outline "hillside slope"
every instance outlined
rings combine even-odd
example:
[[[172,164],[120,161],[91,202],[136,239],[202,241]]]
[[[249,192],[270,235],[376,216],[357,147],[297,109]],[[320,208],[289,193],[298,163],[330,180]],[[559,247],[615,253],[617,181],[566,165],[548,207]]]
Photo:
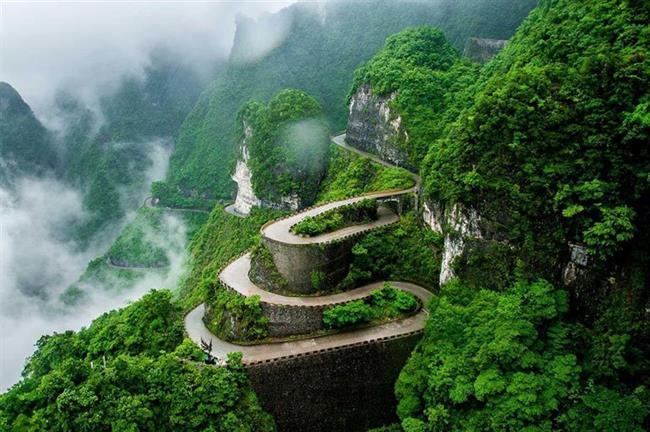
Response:
[[[59,166],[59,157],[53,142],[53,138],[36,117],[29,106],[12,86],[4,82],[0,82],[0,185],[9,185],[13,179],[20,175],[39,175],[49,171],[54,171]]]
[[[431,306],[431,316],[425,337],[405,368],[396,387],[400,403],[398,412],[405,430],[582,430],[647,431],[650,376],[648,238],[650,152],[647,148],[650,57],[649,8],[644,2],[620,0],[584,1],[542,1],[506,47],[460,95],[461,106],[431,146],[422,168],[428,202],[444,209],[467,209],[468,222],[478,225],[472,233],[466,228],[446,234],[466,238],[466,248],[451,265],[457,278],[446,285]],[[448,220],[442,220],[442,230],[449,230]]]
[[[314,96],[321,104],[333,128],[338,129],[345,125],[345,99],[355,68],[372,56],[388,35],[414,25],[439,24],[458,49],[462,49],[466,39],[471,36],[508,38],[537,1],[533,0],[520,1],[504,0],[457,1],[437,0],[428,2],[392,1],[377,0],[369,2],[326,2],[320,10],[308,4],[296,4],[267,19],[272,23],[276,20],[291,24],[286,38],[263,58],[252,62],[238,61],[243,55],[248,27],[252,23],[240,22],[230,62],[224,71],[201,96],[197,104],[184,123],[171,162],[167,180],[171,187],[185,194],[210,198],[230,198],[234,186],[229,178],[236,145],[235,116],[240,105],[250,99],[265,102],[282,88],[297,88]]]

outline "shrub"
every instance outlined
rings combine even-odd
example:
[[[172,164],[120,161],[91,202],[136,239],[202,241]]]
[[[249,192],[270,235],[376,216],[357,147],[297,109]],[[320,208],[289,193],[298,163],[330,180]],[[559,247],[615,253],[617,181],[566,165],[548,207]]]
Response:
[[[372,320],[373,316],[372,308],[362,300],[355,300],[341,305],[335,306],[324,311],[323,318],[323,322],[327,328],[340,328],[368,322]]]
[[[291,231],[296,234],[302,235],[313,236],[335,231],[343,228],[349,226],[366,223],[377,219],[377,203],[375,199],[364,199],[357,202],[326,211],[316,216],[306,218],[292,227]]]
[[[312,286],[318,291],[320,291],[326,288],[327,288],[328,283],[327,276],[324,272],[320,271],[314,271],[310,274]]]
[[[391,318],[396,318],[404,314],[412,312],[416,310],[418,306],[418,302],[412,294],[393,288],[386,282],[381,290],[373,291],[369,298],[365,300],[357,300],[341,305],[334,306],[324,311],[323,317],[323,321],[326,328],[340,328],[369,322],[375,320],[379,321]]]

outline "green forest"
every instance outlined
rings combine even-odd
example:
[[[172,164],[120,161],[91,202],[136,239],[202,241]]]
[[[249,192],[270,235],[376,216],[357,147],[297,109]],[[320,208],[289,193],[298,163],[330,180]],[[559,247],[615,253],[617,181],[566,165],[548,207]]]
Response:
[[[313,96],[321,105],[332,130],[344,129],[346,122],[346,98],[355,69],[373,56],[382,45],[386,37],[409,26],[424,25],[439,25],[458,49],[462,49],[468,37],[478,35],[482,37],[507,38],[535,4],[535,0],[512,1],[508,0],[432,0],[401,3],[389,0],[380,0],[369,2],[328,2],[324,4],[325,21],[307,4],[297,4],[278,12],[292,25],[284,42],[257,62],[237,61],[245,45],[239,46],[238,41],[243,37],[236,34],[231,60],[203,93],[178,132],[177,144],[172,155],[167,180],[171,192],[208,199],[230,198],[234,187],[229,177],[237,151],[238,125],[235,121],[238,111],[243,104],[252,99],[265,103],[279,91],[286,88],[300,89]],[[243,36],[254,23],[243,21],[238,30]]]
[[[401,3],[379,0],[375,2],[330,2],[320,16],[306,4],[298,3],[262,20],[292,17],[287,38],[258,61],[245,61],[245,35],[257,23],[240,17],[230,58],[208,85],[157,58],[142,81],[124,81],[117,93],[102,102],[109,119],[90,143],[86,138],[91,114],[61,94],[59,104],[78,120],[69,136],[71,157],[54,156],[51,138],[13,88],[0,83],[0,97],[14,100],[12,118],[0,119],[1,134],[31,143],[12,157],[36,172],[64,172],[69,182],[87,185],[86,204],[96,217],[73,234],[83,240],[124,216],[122,189],[135,185],[149,163],[147,141],[157,136],[175,137],[167,177],[150,187],[159,207],[141,206],[104,255],[91,262],[83,276],[61,296],[66,304],[83,304],[85,284],[110,281],[125,292],[148,274],[169,267],[171,246],[153,240],[174,233],[182,236],[182,272],[177,285],[153,290],[126,307],[103,314],[84,329],[41,336],[19,382],[0,396],[0,431],[135,431],[139,430],[276,431],[280,422],[269,414],[254,391],[241,353],[230,353],[222,367],[214,367],[204,349],[188,338],[184,320],[196,307],[205,303],[204,325],[221,340],[249,345],[280,341],[271,337],[268,317],[259,296],[242,296],[219,281],[220,270],[247,251],[266,267],[284,295],[287,283],[276,269],[271,249],[264,245],[261,228],[290,214],[271,205],[297,195],[303,208],[379,191],[419,188],[405,202],[384,204],[399,214],[399,221],[362,234],[351,243],[346,277],[334,288],[320,271],[311,274],[318,296],[326,292],[339,294],[378,281],[405,281],[426,288],[432,297],[428,304],[386,282],[367,297],[323,308],[321,336],[392,323],[424,313],[422,334],[394,383],[394,420],[373,432],[504,431],[586,431],[639,432],[650,429],[650,220],[650,4],[640,0],[426,1]],[[386,166],[335,144],[329,139],[347,126],[349,103],[362,86],[371,86],[374,99],[390,96],[391,117],[400,116],[401,139],[393,144],[408,157],[420,178],[401,168]],[[303,240],[377,219],[377,200],[366,199],[303,219],[289,229]],[[231,176],[245,143],[254,193],[266,203],[241,218],[224,210],[235,194]],[[464,43],[472,36],[509,40],[503,49],[484,65],[463,57]],[[153,113],[146,101],[165,82],[174,90],[165,93],[164,110]],[[422,205],[440,210],[437,228],[424,222]],[[3,139],[0,148],[3,158],[17,145]],[[0,183],[10,184],[18,170],[0,174]],[[167,217],[180,208],[178,232]],[[454,276],[441,282],[441,271]]]

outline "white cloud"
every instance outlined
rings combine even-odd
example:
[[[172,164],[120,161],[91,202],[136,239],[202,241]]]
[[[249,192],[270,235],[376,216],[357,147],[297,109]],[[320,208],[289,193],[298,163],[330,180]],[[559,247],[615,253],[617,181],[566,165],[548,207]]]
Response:
[[[161,46],[167,47],[182,61],[198,66],[227,56],[232,44],[235,27],[235,15],[242,14],[255,18],[261,13],[274,12],[288,5],[292,1],[242,1],[238,2],[174,1],[74,1],[48,2],[3,0],[0,4],[0,79],[13,85],[37,113],[48,107],[56,90],[60,88],[73,91],[92,106],[96,96],[109,92],[123,74],[139,75],[146,64],[147,56],[151,49]]]

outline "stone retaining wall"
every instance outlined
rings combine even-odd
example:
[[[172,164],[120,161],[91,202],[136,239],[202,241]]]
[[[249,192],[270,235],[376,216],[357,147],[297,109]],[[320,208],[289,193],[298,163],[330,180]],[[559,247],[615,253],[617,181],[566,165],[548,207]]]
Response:
[[[323,321],[322,321],[324,306],[316,307],[293,306],[262,303],[263,314],[269,319],[268,327],[270,335],[274,337],[279,337],[311,333],[323,329]]]
[[[394,384],[410,353],[421,336],[421,332],[413,332],[408,334],[323,350],[301,355],[293,355],[267,361],[246,364],[253,387],[263,407],[273,415],[281,432],[305,431],[316,432],[344,431],[348,432],[363,431],[396,421],[396,402],[394,394]]]
[[[275,264],[278,271],[287,281],[287,290],[299,294],[309,294],[321,291],[323,287],[313,287],[312,282],[312,273],[321,272],[325,274],[329,286],[333,287],[343,280],[348,273],[351,260],[351,249],[354,242],[353,237],[330,243],[320,244],[288,244],[269,239],[263,236],[262,241],[271,252]]]

